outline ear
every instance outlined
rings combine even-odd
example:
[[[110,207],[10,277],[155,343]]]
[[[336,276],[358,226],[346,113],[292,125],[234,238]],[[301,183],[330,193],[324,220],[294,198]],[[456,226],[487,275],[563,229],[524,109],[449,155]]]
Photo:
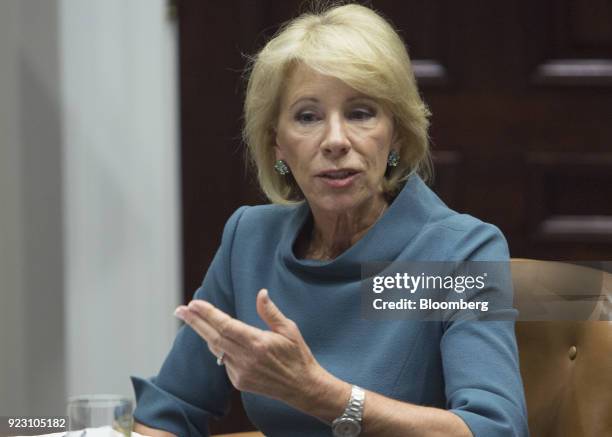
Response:
[[[400,143],[399,139],[395,134],[391,141],[391,143],[389,149],[389,153],[391,153],[391,151],[396,151],[398,154],[400,151]]]
[[[281,147],[277,144],[278,145],[274,146],[275,152],[275,156],[276,160],[285,160],[283,151],[282,151]]]
[[[393,150],[397,151],[399,153],[401,141],[400,142],[400,137],[397,118],[393,115],[393,135],[392,137],[390,151]]]
[[[283,149],[279,141],[278,134],[278,132],[276,128],[272,128],[272,135],[274,139],[275,143],[274,147],[275,151],[275,156],[276,160],[285,160]]]

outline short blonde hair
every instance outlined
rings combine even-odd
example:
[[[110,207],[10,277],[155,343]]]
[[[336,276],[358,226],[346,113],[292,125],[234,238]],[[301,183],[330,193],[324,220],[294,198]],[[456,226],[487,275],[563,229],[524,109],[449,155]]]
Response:
[[[400,162],[398,166],[387,171],[383,185],[384,194],[391,196],[398,192],[412,173],[417,173],[427,180],[431,174],[431,160],[429,152],[428,129],[430,112],[419,95],[407,50],[398,34],[384,18],[369,8],[355,4],[332,7],[319,13],[306,13],[285,24],[257,55],[253,57],[247,70],[248,82],[244,107],[244,119],[243,138],[246,144],[250,162],[256,169],[260,187],[272,203],[287,204],[303,200],[303,195],[292,176],[281,176],[273,168],[275,161],[275,128],[279,112],[280,102],[286,80],[293,66],[299,63],[304,64],[322,74],[338,78],[359,92],[378,100],[390,110],[394,117],[396,138],[399,145]]]

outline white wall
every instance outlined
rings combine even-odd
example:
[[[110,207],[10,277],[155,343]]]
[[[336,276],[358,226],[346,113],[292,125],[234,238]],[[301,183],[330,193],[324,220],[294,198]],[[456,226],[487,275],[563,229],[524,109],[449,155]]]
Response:
[[[178,325],[171,312],[180,299],[180,278],[176,58],[175,24],[168,20],[165,0],[56,0],[36,1],[4,0],[0,1],[0,201],[0,414],[61,414],[67,395],[108,392],[131,395],[129,374],[148,375],[155,373],[167,352]]]
[[[67,328],[68,394],[95,392],[132,393],[125,373],[155,373],[168,349],[177,325],[171,313],[179,300],[178,206],[175,65],[174,34],[167,21],[165,2],[145,0],[109,0],[90,2],[79,0],[62,0],[60,9],[62,60],[64,155],[64,194],[66,267],[65,271],[68,320]]]

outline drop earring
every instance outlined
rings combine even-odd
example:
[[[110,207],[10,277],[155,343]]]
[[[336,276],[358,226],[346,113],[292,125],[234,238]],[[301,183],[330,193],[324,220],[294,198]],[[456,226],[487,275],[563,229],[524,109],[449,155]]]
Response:
[[[275,170],[281,175],[283,176],[289,173],[290,173],[290,171],[287,165],[284,160],[277,160],[274,165]]]

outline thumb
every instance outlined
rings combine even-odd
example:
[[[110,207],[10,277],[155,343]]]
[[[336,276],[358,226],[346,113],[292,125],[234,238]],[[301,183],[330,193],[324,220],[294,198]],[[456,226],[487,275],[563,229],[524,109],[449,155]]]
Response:
[[[261,289],[257,296],[257,311],[259,315],[272,331],[281,333],[287,326],[289,321],[272,301],[269,297],[267,289]]]

